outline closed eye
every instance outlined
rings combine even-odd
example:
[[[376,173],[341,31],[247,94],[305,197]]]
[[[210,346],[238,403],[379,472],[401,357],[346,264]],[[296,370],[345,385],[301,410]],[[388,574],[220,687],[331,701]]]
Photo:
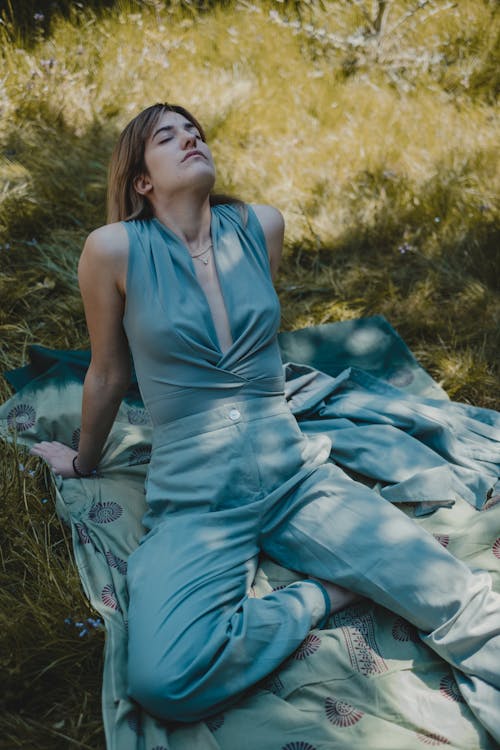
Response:
[[[161,137],[161,139],[156,142],[160,144],[165,143],[173,139],[174,127],[170,125],[166,125],[159,128],[152,136],[152,140],[156,139],[159,134],[166,134]],[[200,133],[196,127],[191,123],[187,123],[184,128],[185,131],[189,133],[193,136],[198,140],[203,140]]]

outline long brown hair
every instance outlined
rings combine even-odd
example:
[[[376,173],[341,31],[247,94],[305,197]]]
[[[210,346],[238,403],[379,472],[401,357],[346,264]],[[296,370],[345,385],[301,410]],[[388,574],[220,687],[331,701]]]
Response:
[[[183,116],[197,128],[202,140],[206,142],[205,132],[195,117],[182,106],[165,103],[157,103],[143,110],[126,126],[120,135],[111,158],[108,174],[108,212],[107,219],[108,223],[126,220],[152,218],[154,214],[149,200],[135,190],[134,183],[135,178],[147,172],[144,156],[146,141],[151,135],[160,117],[166,112],[174,112]],[[241,208],[244,204],[238,199],[224,194],[210,194],[210,205],[225,203],[237,204]]]

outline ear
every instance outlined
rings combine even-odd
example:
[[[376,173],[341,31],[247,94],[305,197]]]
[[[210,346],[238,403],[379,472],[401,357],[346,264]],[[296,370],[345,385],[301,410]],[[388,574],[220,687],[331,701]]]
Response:
[[[142,195],[147,195],[153,188],[153,186],[148,175],[143,174],[138,176],[134,178],[133,185],[136,192]]]

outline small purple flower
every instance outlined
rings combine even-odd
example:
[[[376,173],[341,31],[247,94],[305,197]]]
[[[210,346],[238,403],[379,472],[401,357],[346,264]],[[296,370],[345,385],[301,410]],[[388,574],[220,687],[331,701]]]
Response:
[[[35,21],[35,22],[40,23],[44,21],[45,17],[43,13],[37,12],[36,12],[33,17]]]
[[[48,498],[42,498],[41,501],[42,504],[44,504],[48,503]]]
[[[71,625],[72,623],[72,618],[70,617],[68,617],[64,619],[64,623],[67,625]]]
[[[414,249],[413,247],[410,243],[406,242],[405,242],[398,247],[398,251],[402,254],[407,254],[405,253],[410,252]]]
[[[79,637],[83,637],[84,636],[88,633],[88,629],[84,628],[80,630]]]
[[[440,217],[436,216],[435,218],[434,216],[434,221],[435,223],[439,223],[441,221]]]

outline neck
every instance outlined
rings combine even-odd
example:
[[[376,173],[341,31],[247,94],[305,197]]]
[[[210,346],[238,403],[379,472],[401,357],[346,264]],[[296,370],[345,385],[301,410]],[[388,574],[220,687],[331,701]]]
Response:
[[[175,201],[161,207],[155,206],[155,216],[181,239],[185,243],[192,253],[203,250],[210,240],[211,213],[208,196],[198,200],[191,195],[184,200],[178,196]]]

